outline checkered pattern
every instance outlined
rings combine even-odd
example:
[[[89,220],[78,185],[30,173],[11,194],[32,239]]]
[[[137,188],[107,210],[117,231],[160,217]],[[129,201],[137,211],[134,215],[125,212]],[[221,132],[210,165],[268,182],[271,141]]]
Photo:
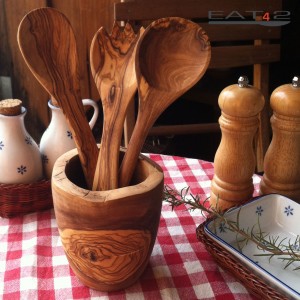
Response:
[[[87,288],[81,284],[70,268],[62,248],[53,210],[31,214],[24,217],[19,217],[11,219],[0,219],[0,299],[7,300],[24,299],[63,299],[130,299],[134,300],[147,299],[223,299],[254,299],[248,293],[246,289],[229,274],[221,269],[214,261],[203,245],[196,239],[196,227],[205,220],[199,211],[189,212],[183,207],[178,207],[173,212],[168,204],[164,202],[158,234],[149,265],[139,281],[132,286],[119,292],[107,293],[100,292]],[[165,184],[179,190],[189,185],[192,193],[202,195],[203,199],[209,195],[210,184],[213,174],[213,164],[208,162],[192,159],[151,154],[150,158],[157,162],[163,169],[165,176]],[[254,176],[255,183],[259,183],[259,176]]]

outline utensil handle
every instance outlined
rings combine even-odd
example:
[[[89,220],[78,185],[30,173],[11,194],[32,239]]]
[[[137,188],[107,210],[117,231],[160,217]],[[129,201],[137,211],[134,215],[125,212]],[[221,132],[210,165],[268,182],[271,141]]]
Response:
[[[62,101],[59,99],[59,104],[65,116],[75,142],[82,167],[83,171],[86,181],[88,189],[92,189],[93,180],[99,151],[94,137],[92,133],[91,129],[84,113],[83,103],[69,97]]]
[[[123,187],[128,186],[131,180],[141,151],[145,141],[150,129],[154,125],[154,121],[147,119],[147,121],[145,124],[145,119],[143,114],[139,112],[137,119],[132,135],[119,170],[119,187]]]
[[[110,190],[118,188],[119,153],[125,117],[125,112],[122,111],[121,102],[120,102],[122,90],[119,88],[115,88],[114,98],[110,100],[109,91],[111,90],[109,87],[107,94],[108,99],[102,99],[104,103],[111,103],[111,107],[107,105],[103,106],[104,117],[100,151],[99,154],[95,171],[93,185],[93,190],[103,191],[106,190]],[[104,93],[102,88],[102,97]]]
[[[124,119],[120,118],[122,122],[116,119],[114,125],[112,126],[107,122],[103,122],[103,130],[100,150],[95,171],[93,185],[93,190],[110,190],[118,188],[118,180],[119,158],[119,154],[122,134]]]

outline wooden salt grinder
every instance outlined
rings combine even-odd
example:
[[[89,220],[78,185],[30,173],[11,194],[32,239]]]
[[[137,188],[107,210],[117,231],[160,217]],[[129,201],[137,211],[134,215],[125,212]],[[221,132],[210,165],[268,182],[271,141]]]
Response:
[[[259,120],[258,115],[264,107],[264,98],[261,92],[249,84],[247,76],[241,76],[238,81],[238,84],[231,85],[227,87],[220,93],[218,102],[222,112],[219,121],[222,133],[221,141],[214,158],[214,176],[212,181],[210,202],[213,207],[217,207],[222,210],[235,206],[247,200],[251,199],[254,190],[252,178],[255,168],[256,162],[254,148],[254,138],[259,125]]]
[[[300,203],[300,78],[295,76],[291,84],[287,84],[280,86],[273,91],[270,102],[273,110],[273,115],[271,118],[271,122],[273,133],[273,137],[264,159],[264,174],[260,186],[260,194],[274,193],[278,193],[286,196]]]

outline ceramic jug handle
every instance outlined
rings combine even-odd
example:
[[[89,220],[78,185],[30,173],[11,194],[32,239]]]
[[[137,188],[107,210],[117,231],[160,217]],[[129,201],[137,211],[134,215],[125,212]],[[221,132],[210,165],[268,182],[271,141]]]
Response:
[[[90,121],[89,120],[89,125],[92,130],[97,120],[99,113],[99,108],[97,104],[94,100],[88,99],[83,99],[82,102],[84,106],[92,106],[94,110],[93,116],[92,117]]]

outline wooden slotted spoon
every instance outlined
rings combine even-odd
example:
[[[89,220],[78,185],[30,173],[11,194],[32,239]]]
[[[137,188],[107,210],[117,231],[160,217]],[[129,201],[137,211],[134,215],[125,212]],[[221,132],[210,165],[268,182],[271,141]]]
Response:
[[[136,52],[136,72],[138,84],[139,98],[139,107],[137,121],[125,155],[120,168],[119,186],[123,187],[128,185],[131,179],[142,147],[149,131],[160,114],[173,102],[196,83],[197,83],[204,74],[209,64],[211,55],[211,48],[206,34],[199,26],[191,21],[177,17],[170,17],[157,20],[152,23],[147,27],[139,41]]]
[[[123,29],[115,22],[110,36],[103,27],[98,30],[92,41],[90,52],[90,58],[91,70],[102,101],[104,116],[103,129],[100,152],[98,158],[94,179],[93,190],[108,190],[118,188],[119,154],[123,128],[128,106],[134,95],[137,89],[135,69],[135,55],[136,45],[142,30],[136,35],[128,22]]]
[[[32,73],[51,96],[55,99],[65,115],[76,145],[85,178],[89,189],[91,189],[99,150],[85,116],[84,109],[81,98],[79,76],[76,42],[72,27],[69,22],[63,14],[56,10],[51,8],[39,8],[28,13],[22,20],[18,29],[18,41],[20,49],[24,59]]]

